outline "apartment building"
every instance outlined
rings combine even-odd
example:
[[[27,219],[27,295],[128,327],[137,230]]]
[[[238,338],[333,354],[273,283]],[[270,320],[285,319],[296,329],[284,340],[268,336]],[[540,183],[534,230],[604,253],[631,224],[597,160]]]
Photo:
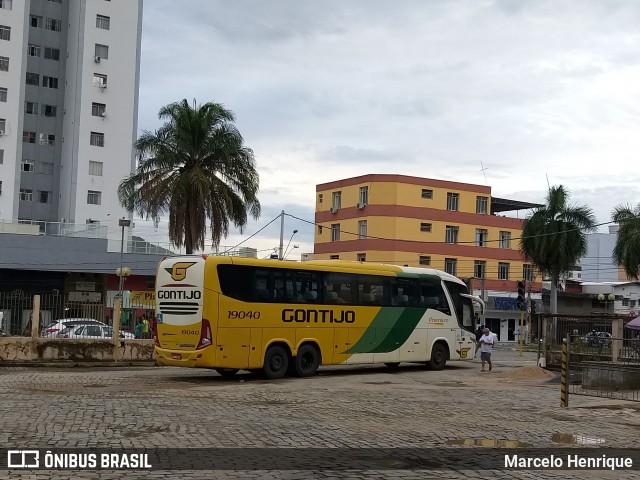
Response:
[[[115,220],[115,228],[109,230],[118,237],[117,219],[130,216],[119,204],[116,191],[118,183],[132,172],[135,162],[132,145],[137,135],[138,97],[142,17],[142,0],[0,0],[0,220],[5,221],[57,222],[94,225]]]
[[[371,174],[316,185],[316,198],[314,259],[336,259],[385,263],[436,268],[461,278],[474,278],[473,287],[477,294],[484,290],[489,309],[486,320],[494,319],[494,330],[504,338],[514,340],[517,318],[515,301],[518,281],[525,280],[529,282],[538,300],[542,278],[534,276],[534,268],[523,259],[519,248],[523,219],[498,215],[504,212],[530,209],[540,205],[492,197],[491,187],[440,180],[400,175]]]

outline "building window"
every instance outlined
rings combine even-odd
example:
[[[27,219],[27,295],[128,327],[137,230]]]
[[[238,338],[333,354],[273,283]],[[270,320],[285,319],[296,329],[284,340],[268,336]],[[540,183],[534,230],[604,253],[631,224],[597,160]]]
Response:
[[[447,195],[447,210],[452,211],[458,211],[459,207],[459,195],[458,193],[454,193],[448,192]]]
[[[42,28],[42,17],[40,16],[30,15],[30,26],[33,27],[38,28]]]
[[[337,192],[333,192],[332,195],[332,208],[335,210],[339,210],[341,207],[341,192],[339,191]]]
[[[0,0],[0,9],[4,9],[11,10],[12,8],[12,0]]]
[[[332,224],[331,227],[331,242],[335,242],[340,240],[340,224]]]
[[[508,263],[499,262],[498,265],[498,279],[501,280],[509,280],[509,274],[510,264]]]
[[[4,154],[4,149],[0,149],[0,164],[3,164]]]
[[[94,73],[93,78],[93,85],[97,87],[106,88],[107,84],[107,75],[100,74]]]
[[[26,201],[31,202],[32,200],[33,194],[32,190],[28,189],[20,189],[19,195],[19,199],[22,201]]]
[[[511,232],[505,231],[500,231],[499,234],[499,247],[502,248],[510,248]]]
[[[523,267],[523,277],[524,281],[528,282],[532,282],[533,280],[533,266],[530,264],[524,264]]]
[[[36,132],[28,131],[23,131],[23,141],[24,143],[28,143],[35,144],[36,142]]]
[[[456,244],[458,241],[458,233],[459,227],[455,226],[446,226],[445,238],[445,242],[447,243]]]
[[[110,17],[101,15],[97,15],[96,20],[96,27],[99,28],[107,30],[111,29],[110,28]]]
[[[629,305],[629,298],[622,298],[622,306],[624,307],[628,307]]]
[[[358,253],[357,256],[357,261],[362,262],[366,262],[366,253]]]
[[[318,197],[318,203],[320,203],[320,205],[323,201],[323,194],[319,194]]]
[[[109,47],[106,45],[99,44],[95,44],[95,57],[102,59],[108,59]]]
[[[0,181],[0,195],[2,192],[2,181]]]
[[[55,145],[55,135],[51,134],[40,133],[40,145],[44,145],[53,146]]]
[[[0,71],[8,71],[9,69],[9,59],[8,57],[0,56]]]
[[[360,205],[364,205],[363,206],[368,204],[368,186],[363,186],[365,187],[360,187],[359,192],[359,201]]]
[[[476,246],[482,247],[486,247],[488,242],[488,230],[486,229],[476,229]]]
[[[7,95],[8,91],[7,88],[1,88],[0,86],[0,102],[7,102]]]
[[[0,131],[1,129],[3,133],[3,135],[6,130],[6,119],[4,119],[0,118]]]
[[[34,162],[31,160],[23,159],[21,162],[21,171],[24,172],[33,172],[34,170]]]
[[[106,111],[106,106],[105,104],[97,103],[93,102],[95,103],[92,103],[92,116],[95,116],[102,117],[105,115]]]
[[[95,132],[91,132],[90,137],[90,145],[95,146],[104,147],[104,135],[103,133]]]
[[[431,232],[432,230],[432,224],[430,223],[421,223],[420,226],[420,231],[423,232]]]
[[[429,256],[420,255],[419,258],[419,264],[422,265],[431,265],[431,257]]]
[[[97,191],[93,191],[89,190],[88,193],[87,199],[87,203],[93,205],[100,205],[101,203],[101,192]]]
[[[60,50],[56,48],[46,47],[45,48],[44,53],[44,57],[45,59],[49,59],[57,61],[59,61],[60,55]]]
[[[50,18],[47,18],[45,27],[47,30],[56,31],[61,31],[61,20],[54,19]]]
[[[40,77],[39,74],[32,73],[27,71],[26,76],[26,84],[28,85],[39,86],[39,81]]]
[[[25,101],[25,113],[28,114],[33,114],[37,115],[38,113],[38,104],[35,102]]]
[[[367,237],[367,220],[363,220],[358,222],[358,239],[366,239]]]
[[[0,25],[0,40],[3,40],[10,41],[11,27]]]
[[[103,174],[103,162],[91,161],[89,161],[89,174],[91,175],[98,176],[102,176]]]
[[[51,192],[47,191],[39,191],[39,203],[51,203],[51,196],[52,196]]]
[[[40,57],[41,51],[41,46],[39,45],[32,44],[28,44],[27,53],[28,56],[36,57]]]
[[[339,255],[330,255],[329,259],[334,260],[339,260]]]
[[[422,189],[421,196],[426,199],[432,199],[433,197],[433,190],[431,189]]]
[[[318,225],[318,234],[321,235],[323,231],[323,229],[322,225]]]
[[[481,214],[487,214],[488,208],[488,197],[482,196],[477,196],[476,201],[476,213]]]
[[[53,170],[54,164],[50,162],[37,162],[36,167],[37,173],[47,175],[51,175],[53,174]]]
[[[474,263],[474,278],[478,278],[480,279],[485,278],[486,272],[486,261],[480,260],[475,260]]]
[[[629,307],[631,308],[635,308],[636,304],[636,300],[630,300],[629,303]]]
[[[457,259],[449,258],[445,258],[444,267],[445,272],[450,274],[451,275],[455,276],[456,275],[457,265]]]
[[[56,77],[43,76],[42,79],[42,86],[46,88],[58,89],[58,78]]]
[[[57,115],[57,106],[53,105],[42,105],[42,115],[46,116],[47,117],[56,117]]]

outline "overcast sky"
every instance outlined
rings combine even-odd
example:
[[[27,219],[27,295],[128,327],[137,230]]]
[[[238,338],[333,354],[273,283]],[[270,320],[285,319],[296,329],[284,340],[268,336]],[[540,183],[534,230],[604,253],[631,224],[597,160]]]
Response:
[[[250,224],[245,233],[255,233],[282,211],[313,221],[316,184],[369,173],[392,173],[490,185],[494,196],[543,203],[548,185],[565,184],[575,202],[592,206],[600,223],[610,221],[612,208],[619,203],[640,203],[640,54],[640,2],[633,0],[552,1],[536,0],[363,0],[302,2],[298,0],[148,0],[144,3],[139,129],[155,130],[160,124],[156,114],[161,106],[184,98],[222,103],[234,112],[246,145],[254,150],[260,176],[261,220]],[[299,230],[291,244],[301,245],[288,256],[291,260],[313,250],[313,226],[286,218],[285,246],[294,228]],[[279,220],[244,245],[264,250],[278,246]],[[139,221],[136,234],[149,237],[155,232]],[[221,244],[234,245],[247,237],[233,234]]]

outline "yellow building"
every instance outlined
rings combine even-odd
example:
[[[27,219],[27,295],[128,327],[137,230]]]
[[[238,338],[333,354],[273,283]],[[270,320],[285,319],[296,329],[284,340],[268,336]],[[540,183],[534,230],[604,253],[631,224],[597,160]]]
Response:
[[[401,175],[370,174],[317,185],[316,190],[315,236],[314,259],[331,259],[354,260],[417,266],[427,266],[445,271],[461,278],[485,278],[484,285],[486,290],[513,292],[517,291],[517,281],[534,280],[533,291],[540,291],[540,278],[533,278],[533,267],[524,261],[519,249],[523,219],[496,215],[500,212],[534,208],[539,205],[491,197],[491,187]],[[474,286],[478,291],[480,281],[475,279]]]

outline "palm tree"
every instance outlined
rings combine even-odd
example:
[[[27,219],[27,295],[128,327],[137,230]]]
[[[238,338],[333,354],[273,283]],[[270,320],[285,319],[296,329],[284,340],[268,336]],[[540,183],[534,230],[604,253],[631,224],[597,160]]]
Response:
[[[551,277],[551,292],[550,307],[552,315],[557,313],[557,286],[562,275],[570,271],[577,262],[587,251],[586,232],[596,231],[596,222],[594,212],[587,206],[570,205],[568,192],[563,185],[549,188],[545,207],[539,208],[530,215],[524,221],[520,248],[525,258],[533,263],[541,273]]]
[[[138,158],[137,170],[119,184],[118,191],[119,200],[126,209],[157,223],[161,217],[168,214],[170,241],[180,249],[184,244],[187,254],[193,253],[194,249],[203,250],[208,224],[214,248],[218,246],[222,238],[228,235],[230,222],[241,230],[246,225],[249,213],[254,219],[259,219],[261,207],[257,197],[259,179],[252,150],[243,144],[243,139],[234,124],[234,114],[219,104],[211,103],[191,107],[186,100],[167,105],[159,110],[159,118],[166,123],[154,133],[145,130],[134,145]]]
[[[633,210],[629,205],[618,205],[613,212],[613,221],[619,224],[616,242],[613,252],[612,257],[615,263],[623,267],[628,278],[638,280],[640,276],[640,204]]]

